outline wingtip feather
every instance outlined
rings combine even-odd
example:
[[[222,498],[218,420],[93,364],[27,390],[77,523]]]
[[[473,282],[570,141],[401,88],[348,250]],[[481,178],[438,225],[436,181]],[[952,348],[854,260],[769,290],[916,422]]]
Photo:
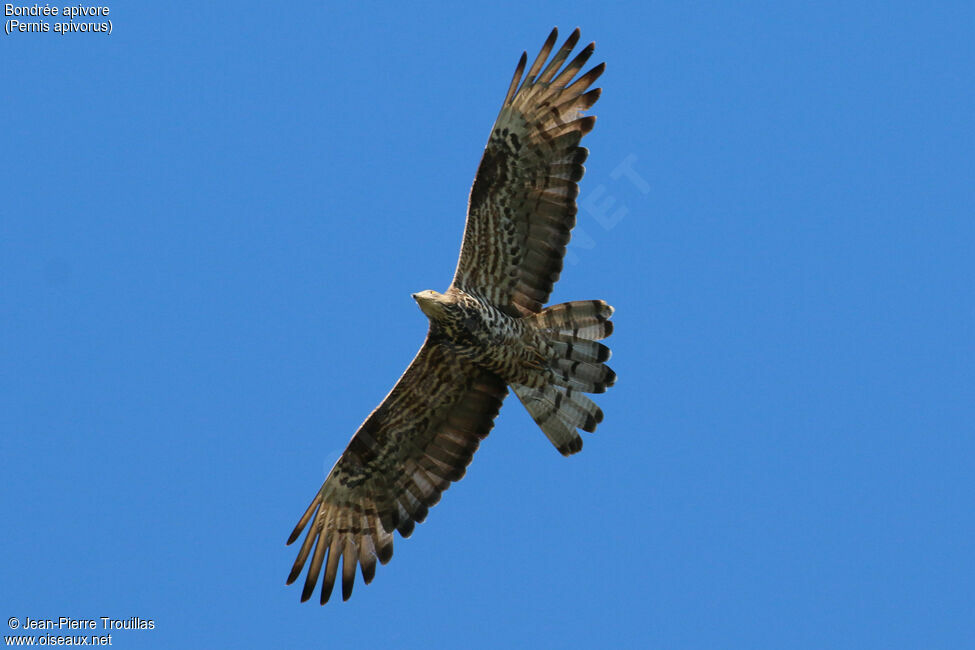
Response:
[[[290,545],[296,541],[300,535],[305,526],[299,524],[293,531],[287,540],[286,545]]]

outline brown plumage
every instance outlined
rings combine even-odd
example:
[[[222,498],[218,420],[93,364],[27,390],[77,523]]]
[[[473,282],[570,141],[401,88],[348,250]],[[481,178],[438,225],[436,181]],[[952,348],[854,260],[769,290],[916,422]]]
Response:
[[[604,364],[611,352],[598,341],[612,333],[611,307],[602,301],[578,301],[542,309],[560,275],[565,249],[575,222],[577,187],[588,151],[578,145],[596,119],[580,115],[599,98],[600,89],[588,90],[604,69],[602,63],[573,81],[594,50],[592,43],[566,64],[580,36],[577,28],[546,65],[558,35],[554,28],[525,76],[526,54],[522,55],[486,147],[470,195],[464,238],[454,280],[444,295],[430,290],[413,295],[431,322],[425,343],[393,389],[360,427],[288,539],[290,545],[309,527],[287,582],[292,584],[308,564],[301,600],[308,600],[322,576],[320,603],[327,602],[340,571],[343,600],[350,597],[358,564],[364,583],[372,582],[377,560],[384,565],[392,556],[393,530],[407,538],[453,481],[461,480],[481,440],[488,435],[510,385],[551,442],[566,456],[579,450],[583,442],[576,430],[594,431],[604,414],[583,392],[600,393],[615,382],[615,374]]]
[[[527,58],[523,53],[488,141],[472,188],[462,248],[453,284],[462,287],[479,288],[485,298],[494,304],[507,306],[513,316],[537,313],[549,297],[562,269],[562,262],[577,210],[575,201],[588,150],[578,145],[583,135],[592,130],[596,117],[579,115],[594,104],[602,90],[587,90],[603,72],[604,64],[597,65],[573,83],[569,83],[594,52],[594,43],[583,49],[562,72],[558,70],[580,38],[576,28],[545,69],[541,70],[555,43],[558,30],[552,31],[519,87]]]

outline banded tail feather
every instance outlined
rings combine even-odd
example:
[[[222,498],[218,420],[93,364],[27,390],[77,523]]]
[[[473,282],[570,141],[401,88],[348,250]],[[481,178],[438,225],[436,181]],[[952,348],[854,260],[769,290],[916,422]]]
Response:
[[[611,356],[610,348],[597,341],[611,335],[613,328],[610,318],[614,309],[602,300],[589,300],[564,303],[552,306],[529,318],[546,341],[550,375],[548,383],[538,388],[519,384],[512,385],[513,390],[546,436],[562,454],[567,456],[582,450],[582,440],[576,429],[593,433],[603,418],[602,410],[584,393],[601,393],[615,383],[616,375],[605,363]]]
[[[597,341],[606,338],[613,333],[613,323],[609,320],[615,310],[603,300],[585,300],[562,303],[548,307],[532,317],[535,324],[538,329],[547,333],[556,333],[575,338]]]

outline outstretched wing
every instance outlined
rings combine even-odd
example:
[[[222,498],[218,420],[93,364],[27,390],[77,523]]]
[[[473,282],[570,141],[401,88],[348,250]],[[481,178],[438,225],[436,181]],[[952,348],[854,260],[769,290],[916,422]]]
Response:
[[[502,380],[459,356],[430,333],[414,360],[386,398],[360,427],[290,536],[288,544],[294,543],[308,523],[312,522],[287,582],[291,584],[300,574],[307,560],[311,558],[301,601],[307,600],[314,590],[324,563],[325,569],[321,592],[321,604],[329,600],[341,559],[343,600],[351,596],[357,563],[361,566],[362,579],[368,584],[374,576],[377,557],[384,565],[392,556],[392,531],[397,530],[407,538],[452,482],[461,479],[479,443],[489,432],[508,389]]]
[[[595,116],[580,117],[598,99],[601,89],[587,90],[603,71],[603,63],[571,82],[594,51],[594,43],[587,46],[569,63],[562,67],[580,37],[577,28],[543,70],[558,35],[554,28],[522,81],[527,56],[523,53],[485,150],[472,187],[463,242],[453,286],[478,293],[516,316],[537,313],[548,299],[562,269],[562,262],[575,220],[578,185],[589,150],[579,146],[580,139],[594,127]]]

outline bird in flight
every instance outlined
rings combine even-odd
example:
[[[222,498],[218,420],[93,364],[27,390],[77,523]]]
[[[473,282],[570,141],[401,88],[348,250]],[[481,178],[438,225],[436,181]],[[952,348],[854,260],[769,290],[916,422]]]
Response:
[[[566,64],[581,35],[576,28],[548,62],[559,32],[554,28],[526,73],[527,53],[523,53],[492,129],[471,189],[462,247],[452,283],[444,293],[427,290],[412,295],[430,322],[426,340],[398,383],[358,429],[288,539],[290,545],[309,527],[286,584],[292,584],[309,564],[301,601],[311,598],[324,565],[320,602],[327,603],[341,567],[343,601],[351,596],[357,565],[366,584],[374,578],[377,560],[384,565],[392,557],[394,529],[407,538],[452,482],[461,480],[481,440],[487,436],[510,387],[549,440],[566,457],[581,450],[582,440],[577,429],[593,433],[604,414],[585,393],[601,393],[615,382],[615,373],[605,364],[611,353],[600,341],[611,334],[613,308],[601,300],[576,301],[544,307],[560,274],[577,210],[576,201],[588,151],[578,143],[594,127],[595,117],[582,115],[599,99],[601,89],[589,89],[605,69],[602,63],[575,78],[594,52],[591,43]]]

